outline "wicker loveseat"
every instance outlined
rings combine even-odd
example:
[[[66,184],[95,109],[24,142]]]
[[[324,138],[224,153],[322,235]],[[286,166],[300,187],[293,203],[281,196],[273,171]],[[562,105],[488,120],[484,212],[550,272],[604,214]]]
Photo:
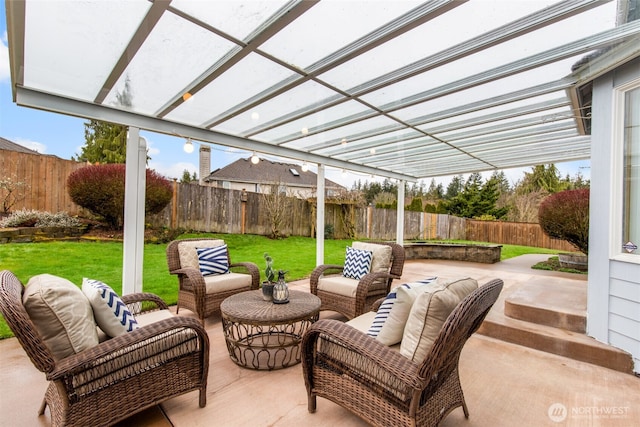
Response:
[[[434,309],[425,311],[416,306],[421,300],[434,299],[433,295],[417,299],[410,311],[426,313],[432,311],[441,314],[450,313],[438,331],[432,331],[435,340],[420,351],[413,352],[411,358],[402,352],[406,335],[402,337],[401,350],[386,345],[357,328],[360,318],[346,323],[331,319],[324,319],[317,322],[309,329],[303,338],[303,373],[308,396],[308,410],[315,413],[317,396],[326,398],[344,407],[375,426],[437,426],[455,407],[462,406],[466,417],[469,415],[463,394],[458,373],[458,363],[461,351],[467,339],[475,332],[498,297],[503,285],[502,280],[494,279],[472,291],[451,310]],[[442,291],[443,300],[456,301],[450,293]],[[426,338],[422,332],[419,340]]]
[[[321,310],[330,310],[338,312],[351,319],[370,310],[372,304],[378,299],[385,296],[389,291],[393,280],[401,278],[405,257],[404,249],[401,245],[391,242],[353,242],[352,247],[359,250],[366,250],[372,252],[371,266],[369,272],[358,279],[344,277],[345,265],[324,264],[316,267],[310,277],[310,291],[321,299]]]
[[[153,294],[143,293],[124,295],[121,300],[138,320],[137,329],[109,339],[102,337],[103,341],[89,347],[76,352],[72,348],[67,356],[60,357],[59,338],[50,336],[32,316],[41,316],[25,303],[31,285],[25,287],[11,271],[0,271],[0,309],[12,331],[37,369],[45,373],[49,384],[38,414],[43,415],[49,406],[52,426],[108,426],[173,397],[192,391],[199,391],[199,407],[205,407],[209,354],[209,339],[202,325],[195,319],[171,315],[165,302]],[[69,316],[71,328],[84,327],[97,334],[96,323],[81,324],[85,322],[93,322],[93,316],[79,317],[80,309],[64,309],[65,297],[50,294],[64,312],[61,317]],[[76,287],[76,293],[69,301],[83,299],[82,292]],[[47,293],[44,288],[38,292]]]
[[[212,239],[192,238],[172,241],[167,247],[166,251],[168,267],[170,274],[178,275],[179,285],[177,308],[186,308],[197,314],[203,324],[206,317],[218,311],[223,300],[229,296],[245,291],[258,289],[260,282],[260,273],[256,264],[249,262],[240,262],[232,263],[228,249],[224,241],[219,239]],[[204,275],[199,266],[198,248],[223,248],[223,260],[227,270],[224,274],[214,271],[210,274]]]

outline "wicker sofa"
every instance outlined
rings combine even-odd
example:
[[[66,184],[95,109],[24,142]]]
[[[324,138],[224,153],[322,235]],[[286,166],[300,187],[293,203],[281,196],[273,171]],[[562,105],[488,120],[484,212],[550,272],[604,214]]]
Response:
[[[174,316],[170,313],[166,304],[157,296],[147,293],[124,295],[121,300],[138,320],[138,329],[103,341],[78,351],[60,348],[61,339],[46,332],[51,325],[41,325],[31,317],[41,315],[27,309],[25,296],[29,291],[11,271],[0,271],[0,309],[12,331],[37,369],[45,373],[49,384],[39,411],[41,416],[49,406],[52,426],[108,426],[173,397],[192,391],[199,391],[199,407],[205,407],[209,354],[209,340],[206,331],[196,319]],[[53,295],[63,316],[77,316],[69,323],[71,328],[84,327],[81,323],[86,321],[87,331],[98,330],[91,316],[85,319],[77,317],[81,311],[75,305],[73,309],[64,308],[66,296]],[[73,295],[72,300],[80,300],[83,296]],[[61,350],[69,354],[61,357]],[[38,292],[49,292],[45,289]]]
[[[449,312],[441,326],[432,327],[433,341],[424,346],[421,351],[403,352],[408,337],[404,335],[399,349],[385,345],[362,330],[362,317],[346,323],[331,319],[324,319],[317,322],[309,329],[303,338],[303,373],[308,396],[308,410],[312,413],[316,411],[317,396],[328,399],[346,408],[371,424],[378,426],[436,426],[456,407],[462,406],[465,416],[469,415],[460,383],[458,368],[460,353],[466,341],[478,328],[498,297],[504,284],[500,279],[494,279],[472,291],[450,310],[454,297],[443,292],[445,311],[437,307],[426,310],[415,306],[423,300],[434,300],[434,296],[417,299],[410,311],[424,313],[438,312],[442,316]],[[419,332],[419,341],[425,339],[426,333]],[[363,314],[371,320],[372,314]]]
[[[370,310],[372,304],[378,299],[385,296],[389,291],[393,280],[401,278],[405,259],[405,254],[403,246],[392,242],[353,242],[352,247],[361,250],[367,250],[372,252],[371,271],[358,279],[344,277],[345,265],[325,264],[315,267],[310,277],[310,291],[321,299],[321,310],[330,310],[338,312],[351,319]]]

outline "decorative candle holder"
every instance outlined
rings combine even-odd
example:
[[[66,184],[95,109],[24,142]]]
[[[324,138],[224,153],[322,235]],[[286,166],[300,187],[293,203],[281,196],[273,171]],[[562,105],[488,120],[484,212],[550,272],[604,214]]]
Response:
[[[278,275],[278,280],[274,287],[273,292],[273,303],[278,304],[283,304],[289,302],[289,293],[288,286],[285,280],[286,271],[279,270]]]

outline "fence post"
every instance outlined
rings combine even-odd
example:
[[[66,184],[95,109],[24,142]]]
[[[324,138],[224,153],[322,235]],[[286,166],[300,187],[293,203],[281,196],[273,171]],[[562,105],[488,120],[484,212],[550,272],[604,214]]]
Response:
[[[173,177],[173,192],[172,201],[171,220],[170,224],[172,229],[176,229],[177,227],[177,203],[178,199],[177,194],[178,190],[177,179]]]
[[[241,234],[245,234],[246,212],[246,205],[248,198],[248,196],[245,188],[243,188],[241,194]]]

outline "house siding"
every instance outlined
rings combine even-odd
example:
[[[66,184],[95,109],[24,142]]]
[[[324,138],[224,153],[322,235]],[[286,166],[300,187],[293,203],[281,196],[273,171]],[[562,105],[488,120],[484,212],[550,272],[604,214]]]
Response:
[[[631,353],[635,364],[634,371],[640,373],[640,259],[628,262],[613,258],[619,253],[619,232],[612,224],[619,223],[621,209],[619,201],[615,199],[615,189],[620,179],[620,171],[615,169],[615,157],[621,151],[615,146],[613,125],[614,99],[614,92],[619,86],[632,81],[640,77],[640,57],[594,80],[593,92],[591,176],[590,240],[588,291],[588,310],[587,330],[588,334],[599,340]]]

